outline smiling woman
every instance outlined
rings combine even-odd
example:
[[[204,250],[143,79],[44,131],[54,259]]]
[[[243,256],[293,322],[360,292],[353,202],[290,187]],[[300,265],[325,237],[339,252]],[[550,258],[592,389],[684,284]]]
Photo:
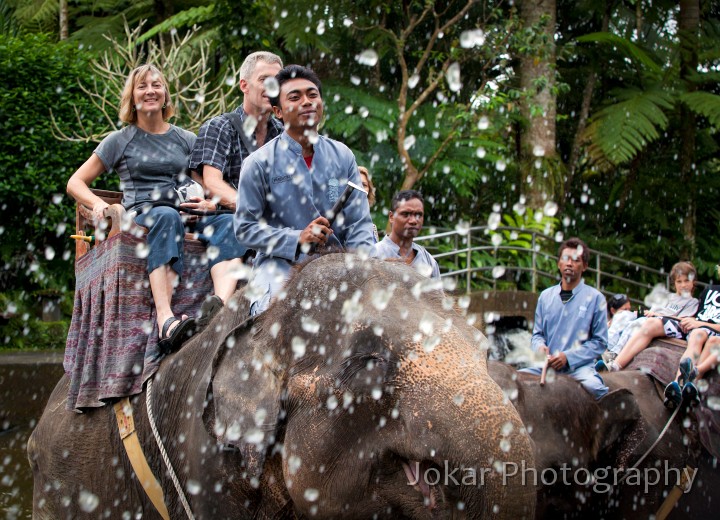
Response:
[[[104,171],[117,171],[123,187],[122,203],[126,210],[135,211],[134,223],[148,229],[147,240],[148,244],[147,269],[156,312],[160,352],[174,351],[196,328],[195,319],[184,315],[177,318],[171,308],[172,294],[177,281],[183,270],[183,243],[185,227],[179,211],[173,206],[179,203],[176,187],[188,176],[188,159],[195,141],[195,135],[167,122],[174,112],[167,81],[161,71],[151,63],[136,68],[129,74],[122,93],[119,113],[120,119],[128,125],[104,139],[91,156],[71,177],[67,186],[68,193],[79,202],[92,209],[95,222],[103,222],[108,204],[88,188]],[[209,261],[216,296],[223,303],[235,290],[236,280],[228,275],[233,266],[239,262],[245,251],[236,241],[232,233],[232,218],[228,215],[218,215],[211,217],[204,217],[193,225],[201,240],[219,249],[219,254]],[[192,197],[181,205],[190,209],[214,209],[214,204],[199,197]],[[206,228],[211,228],[213,232],[204,233]]]

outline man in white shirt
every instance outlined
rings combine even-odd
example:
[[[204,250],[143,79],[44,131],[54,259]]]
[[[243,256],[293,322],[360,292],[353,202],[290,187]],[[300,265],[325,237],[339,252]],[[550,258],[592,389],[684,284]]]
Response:
[[[433,257],[421,246],[414,243],[414,238],[418,236],[422,228],[424,219],[424,200],[420,192],[413,190],[405,190],[399,192],[393,197],[389,219],[391,231],[384,239],[375,245],[375,251],[378,258],[401,259],[425,276],[436,279],[440,277],[439,265]]]

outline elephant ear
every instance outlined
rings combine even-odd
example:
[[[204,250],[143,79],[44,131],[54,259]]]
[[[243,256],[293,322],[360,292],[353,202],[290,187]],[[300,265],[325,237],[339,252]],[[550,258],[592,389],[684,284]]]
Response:
[[[593,460],[597,460],[599,454],[606,451],[618,441],[621,436],[637,444],[642,440],[642,436],[638,437],[635,431],[640,425],[642,417],[641,411],[634,395],[628,389],[620,389],[609,393],[597,402],[600,412],[598,419],[598,427],[593,445]],[[634,447],[627,446],[622,450],[631,449]]]
[[[283,384],[272,371],[269,364],[274,358],[273,353],[266,344],[256,339],[253,319],[249,319],[231,332],[225,340],[225,346],[219,350],[213,365],[212,374],[206,397],[207,406],[202,418],[209,433],[224,445],[237,448],[241,453],[244,465],[249,477],[260,478],[268,448],[274,444],[278,425]]]

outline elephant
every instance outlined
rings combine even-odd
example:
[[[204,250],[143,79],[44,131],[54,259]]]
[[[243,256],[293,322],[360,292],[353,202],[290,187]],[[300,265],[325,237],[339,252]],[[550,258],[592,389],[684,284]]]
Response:
[[[487,373],[487,340],[443,293],[441,282],[424,278],[405,264],[381,261],[347,253],[324,254],[300,267],[268,310],[250,319],[243,288],[201,333],[163,361],[148,390],[132,398],[135,427],[148,463],[161,486],[171,519],[186,516],[154,439],[146,407],[151,401],[156,427],[195,519],[249,518],[533,518],[536,498],[535,487],[505,473],[506,466],[535,464],[531,440],[517,412]],[[63,409],[68,380],[64,377],[57,385],[27,445],[34,476],[34,518],[159,518],[142,490],[123,451],[111,406],[76,414]]]
[[[489,374],[500,386],[518,411],[533,440],[537,477],[528,471],[528,476],[537,484],[538,496],[535,518],[646,518],[655,515],[665,500],[665,495],[675,484],[687,465],[698,468],[691,491],[682,495],[673,512],[673,518],[707,518],[716,516],[717,500],[713,501],[712,492],[720,487],[720,476],[717,459],[690,439],[682,424],[688,420],[683,416],[673,421],[660,441],[635,471],[626,471],[628,478],[620,484],[624,471],[631,467],[650,449],[671,416],[661,398],[663,386],[639,369],[602,374],[611,392],[597,402],[575,379],[559,374],[550,377],[542,387],[538,376],[519,372],[509,365],[491,360],[488,366]]]

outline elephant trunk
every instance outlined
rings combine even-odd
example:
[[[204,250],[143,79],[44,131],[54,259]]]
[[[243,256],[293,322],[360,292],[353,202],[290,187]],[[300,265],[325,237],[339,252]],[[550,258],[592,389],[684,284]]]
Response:
[[[453,508],[462,511],[469,517],[486,517],[516,519],[533,517],[536,499],[534,480],[525,478],[535,465],[531,440],[518,413],[487,374],[485,358],[478,359],[477,349],[465,351],[454,347],[451,357],[441,349],[420,355],[407,363],[406,377],[428,383],[415,385],[412,397],[405,396],[413,418],[407,425],[411,438],[417,437],[425,454],[409,459],[416,466],[405,470],[409,481],[413,477],[418,481],[416,486],[426,497],[425,504],[432,508],[434,503],[432,486],[440,475],[442,479],[443,495]]]

